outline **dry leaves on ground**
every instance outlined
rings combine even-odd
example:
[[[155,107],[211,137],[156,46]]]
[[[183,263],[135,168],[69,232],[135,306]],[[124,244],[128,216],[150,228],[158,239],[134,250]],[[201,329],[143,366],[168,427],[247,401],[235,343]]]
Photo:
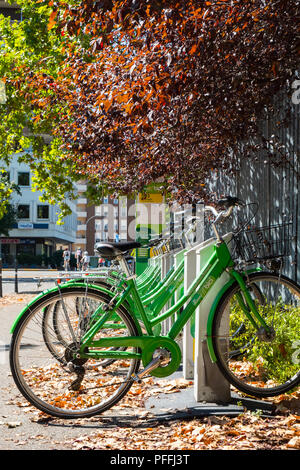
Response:
[[[27,303],[37,295],[33,294],[17,294],[13,293],[15,294],[8,294],[2,297],[0,297],[0,307],[3,306],[9,305],[16,304],[16,305],[24,303],[25,304]]]
[[[148,398],[171,393],[178,392],[182,389],[193,386],[193,382],[184,379],[158,380],[150,377],[142,385],[135,384],[126,396],[115,407],[103,414],[92,418],[71,421],[73,426],[81,430],[78,436],[65,441],[65,448],[79,450],[219,450],[300,450],[300,392],[275,398],[278,409],[278,414],[272,417],[262,417],[259,412],[251,412],[246,410],[234,418],[226,416],[215,416],[184,419],[178,419],[170,413],[170,419],[162,422],[145,407],[145,403]],[[31,414],[31,420],[45,426],[50,425],[65,426],[65,421],[48,417],[29,405],[21,398],[16,404],[26,413]],[[87,430],[92,423],[97,425],[97,431],[93,429]]]
[[[258,450],[256,449],[267,450],[300,449],[300,416],[262,418],[248,412],[234,418],[213,416],[208,418],[194,419],[190,421],[178,420],[171,423],[151,425],[147,428],[144,421],[141,426],[116,427],[112,429],[108,429],[101,425],[101,430],[88,435],[84,435],[66,442],[75,450],[85,449],[90,450],[182,450]]]

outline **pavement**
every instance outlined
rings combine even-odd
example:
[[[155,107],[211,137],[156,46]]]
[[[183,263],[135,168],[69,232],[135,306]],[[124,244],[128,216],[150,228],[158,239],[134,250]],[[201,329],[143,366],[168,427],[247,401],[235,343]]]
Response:
[[[255,410],[260,409],[263,415],[268,416],[273,414],[273,405],[255,400],[242,400],[233,395],[231,403],[224,404],[208,403],[197,403],[194,398],[193,387],[185,388],[176,393],[162,393],[148,399],[145,404],[144,421],[136,409],[126,408],[122,414],[115,412],[113,408],[98,417],[77,421],[70,421],[56,420],[44,421],[38,418],[38,412],[34,416],[33,411],[19,405],[20,395],[12,379],[9,366],[10,328],[15,318],[26,303],[24,298],[30,292],[39,292],[33,280],[20,282],[19,296],[12,296],[12,286],[5,280],[4,287],[4,293],[11,303],[0,302],[0,369],[1,373],[0,394],[0,450],[64,450],[68,448],[66,441],[73,438],[78,438],[83,434],[95,432],[102,427],[112,427],[129,425],[139,419],[142,425],[150,426],[152,421],[164,423],[174,420],[219,415],[236,416],[243,412],[244,408]],[[170,379],[184,378],[180,368]]]
[[[2,292],[3,296],[17,292],[20,293],[38,293],[38,292],[55,286],[55,278],[58,277],[59,272],[55,270],[18,270],[16,274],[15,270],[3,269],[2,272]]]

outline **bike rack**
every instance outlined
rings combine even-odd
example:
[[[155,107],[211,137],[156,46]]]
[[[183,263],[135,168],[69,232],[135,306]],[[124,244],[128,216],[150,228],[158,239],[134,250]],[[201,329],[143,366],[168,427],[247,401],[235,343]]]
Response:
[[[195,332],[194,377],[194,395],[196,402],[230,402],[230,384],[224,377],[219,370],[217,365],[211,361],[207,347],[206,334],[208,317],[216,295],[229,280],[229,276],[225,271],[216,282],[213,288],[207,294],[196,311],[195,322]],[[200,274],[199,273],[213,252],[213,247],[216,239],[210,239],[205,241],[195,250],[196,258],[196,274]],[[232,234],[227,234],[222,238],[226,241],[231,240]],[[228,332],[224,331],[224,337],[228,336]]]
[[[182,369],[183,377],[188,380],[193,378],[194,382],[194,397],[196,402],[201,402],[226,403],[230,402],[230,385],[220,372],[216,364],[211,361],[208,351],[206,339],[206,327],[209,313],[216,294],[226,283],[229,279],[228,273],[223,273],[197,309],[195,313],[194,324],[194,334],[191,332],[192,320],[185,326],[183,333],[183,337],[178,339],[178,343],[182,351]],[[160,263],[161,267],[161,275],[163,279],[172,265],[176,266],[184,256],[184,291],[186,291],[213,252],[213,246],[215,242],[214,238],[204,241],[204,227],[200,235],[201,242],[191,248],[173,253],[167,253],[159,255],[150,261],[152,263]],[[169,318],[162,325],[162,330],[161,334],[167,334],[175,319]],[[231,239],[231,234],[227,234],[222,238],[226,241]],[[174,301],[178,300],[180,292],[176,292]]]

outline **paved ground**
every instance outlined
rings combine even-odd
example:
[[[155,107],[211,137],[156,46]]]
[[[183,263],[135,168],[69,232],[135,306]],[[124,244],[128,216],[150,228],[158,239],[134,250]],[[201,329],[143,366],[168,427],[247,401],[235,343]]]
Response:
[[[55,279],[58,275],[58,272],[53,270],[17,270],[17,282],[15,275],[16,274],[14,270],[8,270],[4,269],[2,272],[2,288],[3,296],[9,294],[16,292],[15,288],[17,285],[17,292],[22,293],[34,293],[51,287],[55,285]]]

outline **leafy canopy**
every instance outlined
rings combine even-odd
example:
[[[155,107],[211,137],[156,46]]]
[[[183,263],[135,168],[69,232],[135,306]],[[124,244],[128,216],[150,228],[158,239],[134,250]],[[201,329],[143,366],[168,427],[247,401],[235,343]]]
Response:
[[[65,57],[63,49],[63,38],[56,35],[55,31],[48,28],[49,20],[52,11],[51,7],[32,0],[18,0],[18,4],[22,9],[22,22],[11,21],[0,14],[0,33],[1,39],[0,62],[0,79],[5,83],[6,101],[0,104],[0,166],[3,170],[11,161],[13,154],[17,154],[20,162],[29,163],[33,176],[34,188],[43,192],[42,200],[59,204],[61,211],[60,218],[71,212],[66,201],[66,196],[71,198],[76,196],[74,182],[78,177],[74,170],[75,166],[73,162],[63,159],[60,139],[52,134],[55,123],[52,117],[61,113],[61,107],[57,104],[52,106],[48,113],[47,119],[39,120],[39,109],[43,104],[43,100],[51,94],[51,90],[41,87],[36,94],[30,88],[30,77],[39,77],[48,76],[57,77],[57,71]],[[8,181],[3,181],[0,187],[0,213],[6,211],[11,188]]]
[[[35,138],[34,159],[31,163],[36,169],[37,180],[40,185],[44,177],[50,194],[54,188],[54,178],[62,167],[64,181],[59,182],[56,197],[60,198],[71,178],[88,178],[97,188],[100,184],[106,191],[125,194],[143,190],[152,182],[158,181],[164,191],[181,202],[190,202],[208,195],[207,181],[213,169],[231,171],[241,142],[249,143],[243,149],[245,158],[261,147],[250,143],[259,136],[261,119],[274,112],[274,97],[292,80],[299,65],[299,27],[296,19],[299,15],[299,0],[244,0],[204,1],[188,0],[175,2],[166,0],[144,1],[139,0],[99,1],[88,0],[19,1],[35,18],[13,28],[6,27],[6,68],[1,69],[9,90],[9,104],[14,110],[7,114],[15,121],[16,142],[21,143],[21,127],[26,123],[34,134],[48,132],[53,136],[51,151],[45,154],[45,148]],[[262,140],[270,155],[285,160],[284,151]],[[29,40],[28,23],[38,27],[33,44]],[[288,115],[278,118],[278,126],[286,124]]]

